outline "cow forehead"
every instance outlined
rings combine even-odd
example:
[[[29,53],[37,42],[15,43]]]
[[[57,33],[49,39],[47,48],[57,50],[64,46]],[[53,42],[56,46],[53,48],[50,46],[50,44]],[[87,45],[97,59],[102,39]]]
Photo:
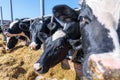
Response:
[[[61,30],[59,30],[55,32],[52,36],[52,41],[56,40],[57,39],[65,36],[67,34]]]
[[[17,20],[13,21],[10,25],[9,28],[12,28],[14,24],[15,24],[19,21]]]

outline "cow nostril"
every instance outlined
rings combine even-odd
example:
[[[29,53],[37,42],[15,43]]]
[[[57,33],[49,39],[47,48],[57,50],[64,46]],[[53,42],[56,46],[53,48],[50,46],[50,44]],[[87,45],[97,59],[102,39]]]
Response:
[[[39,64],[41,63],[35,63],[34,66],[33,66],[36,71],[39,71],[43,69],[43,67]]]

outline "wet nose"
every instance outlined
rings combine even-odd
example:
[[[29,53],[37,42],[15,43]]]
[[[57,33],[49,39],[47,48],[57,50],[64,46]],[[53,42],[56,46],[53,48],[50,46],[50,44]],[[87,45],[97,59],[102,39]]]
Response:
[[[40,68],[40,63],[35,63],[33,66],[33,67],[36,71],[40,70],[41,66]]]
[[[35,49],[37,45],[35,42],[32,42],[29,46],[31,50]]]

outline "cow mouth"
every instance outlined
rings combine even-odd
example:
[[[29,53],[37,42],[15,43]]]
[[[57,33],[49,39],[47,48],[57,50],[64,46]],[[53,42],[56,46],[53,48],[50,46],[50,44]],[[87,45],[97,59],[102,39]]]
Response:
[[[38,68],[40,69],[36,69],[37,72],[41,72],[43,69],[43,67]]]
[[[42,74],[47,73],[49,69],[49,68],[46,67],[45,69],[42,65],[39,64],[41,63],[35,63],[34,66],[34,70],[39,73]]]
[[[7,49],[6,47],[6,52],[10,52],[14,50],[12,49]]]
[[[7,37],[11,37],[11,34],[8,32],[4,32],[4,35]]]

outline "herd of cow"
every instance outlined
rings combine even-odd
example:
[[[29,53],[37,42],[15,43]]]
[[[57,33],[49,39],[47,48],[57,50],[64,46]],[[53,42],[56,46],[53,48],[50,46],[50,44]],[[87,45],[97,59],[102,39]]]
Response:
[[[99,79],[101,75],[101,74],[107,76],[106,74],[110,71],[117,72],[119,73],[119,79],[120,77],[120,44],[119,46],[120,40],[120,0],[80,0],[79,3],[81,7],[80,9],[73,9],[70,7],[66,5],[58,5],[54,6],[52,10],[53,14],[52,16],[45,16],[42,18],[28,19],[30,18],[19,19],[12,22],[11,22],[9,27],[6,32],[4,30],[4,34],[7,38],[6,50],[13,49],[17,43],[19,39],[26,41],[26,45],[29,45],[30,49],[39,49],[43,46],[43,52],[38,61],[34,64],[34,68],[36,72],[42,73],[46,73],[52,67],[61,62],[66,58],[68,58],[74,61],[76,61],[82,64],[82,72],[85,77],[89,80],[93,80],[93,76],[97,78],[95,79]],[[96,69],[95,70],[94,72],[92,68]],[[113,73],[109,74],[112,75]]]

